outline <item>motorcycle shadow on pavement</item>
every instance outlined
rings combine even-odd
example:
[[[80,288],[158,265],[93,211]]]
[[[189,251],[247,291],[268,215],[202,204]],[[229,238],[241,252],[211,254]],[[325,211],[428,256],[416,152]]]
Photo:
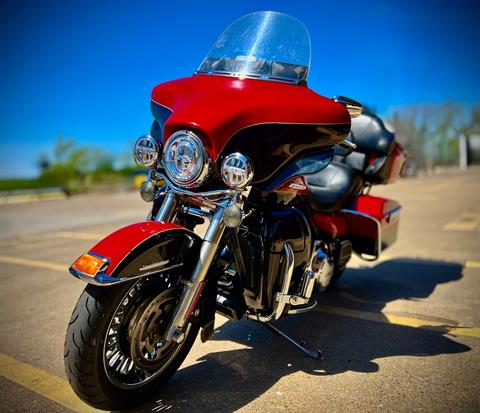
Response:
[[[150,402],[135,411],[215,411],[230,412],[241,408],[267,391],[281,378],[297,372],[318,376],[335,375],[350,371],[375,374],[379,369],[376,359],[399,356],[416,356],[420,357],[467,352],[470,348],[454,341],[445,335],[447,328],[427,329],[389,324],[384,316],[384,322],[379,322],[333,315],[314,310],[307,313],[288,317],[274,323],[295,338],[306,341],[311,348],[318,346],[323,351],[324,357],[322,361],[306,358],[290,344],[253,321],[229,322],[217,329],[213,338],[219,349],[230,349],[207,354],[192,365],[179,370],[168,384],[160,391],[156,402]],[[429,297],[437,285],[459,280],[462,276],[461,265],[443,262],[405,259],[395,259],[383,262],[371,268],[347,270],[335,290],[322,296],[319,308],[323,305],[342,307],[368,312],[380,313],[387,303],[398,299],[419,300]],[[231,349],[232,341],[240,345],[241,349]]]

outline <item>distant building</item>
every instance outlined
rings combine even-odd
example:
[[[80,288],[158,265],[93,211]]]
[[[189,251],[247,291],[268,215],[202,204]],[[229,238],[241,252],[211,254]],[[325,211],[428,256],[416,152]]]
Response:
[[[459,150],[460,158],[459,160],[461,169],[466,169],[468,165],[480,163],[480,134],[466,136],[464,135],[460,136],[460,146]]]
[[[480,163],[480,135],[473,135],[469,137],[469,147],[470,159],[471,161],[476,163]]]

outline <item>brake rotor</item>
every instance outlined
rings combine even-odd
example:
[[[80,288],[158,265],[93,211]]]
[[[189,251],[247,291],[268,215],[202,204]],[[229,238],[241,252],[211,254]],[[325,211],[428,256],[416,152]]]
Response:
[[[152,300],[148,300],[137,309],[129,324],[130,350],[133,362],[138,368],[152,372],[158,370],[168,360],[179,344],[172,342],[165,342],[163,338],[164,334],[173,315],[177,302],[178,289],[172,288],[163,292]]]

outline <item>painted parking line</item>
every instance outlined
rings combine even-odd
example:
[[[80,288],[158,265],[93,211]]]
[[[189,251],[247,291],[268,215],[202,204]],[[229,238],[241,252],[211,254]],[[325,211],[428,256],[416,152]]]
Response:
[[[457,231],[473,231],[480,228],[480,213],[468,212],[463,213],[452,221],[446,224],[443,228],[444,230]]]
[[[67,381],[49,373],[25,363],[16,360],[4,354],[0,353],[0,375],[5,378],[22,386],[32,391],[69,409],[78,412],[101,412],[89,406],[82,402],[74,392]]]
[[[388,261],[393,260],[423,260],[427,261],[433,259],[426,257],[415,257],[395,256],[386,254],[381,256],[376,260],[371,262],[367,262],[360,259],[361,258],[354,257],[347,265],[348,268],[358,268],[373,267],[378,264]],[[457,263],[461,265],[466,269],[480,269],[480,260],[467,260],[463,262],[457,261],[459,262],[453,261],[450,263]]]
[[[0,246],[7,246],[28,242],[38,242],[40,241],[52,239],[54,237],[53,233],[47,233],[43,234],[20,235],[19,235],[9,238],[0,240]]]
[[[473,337],[480,337],[480,328],[476,327],[470,327],[454,325],[447,325],[441,322],[424,319],[403,316],[380,312],[369,312],[342,307],[330,306],[325,306],[323,305],[318,307],[318,311],[324,313],[345,317],[359,319],[387,324],[391,324],[401,326],[444,332],[448,334]]]
[[[99,412],[99,410],[93,408],[83,403],[75,394],[67,381],[47,372],[15,359],[4,354],[0,353],[0,376],[1,376],[28,389],[71,410],[78,412]],[[459,335],[475,337],[480,337],[480,328],[446,327],[443,325],[427,320],[421,320],[413,318],[377,313],[372,313],[331,306],[321,306],[320,311],[325,313],[353,318],[358,318],[370,321],[400,325],[425,329],[436,330],[440,328],[453,335]]]
[[[480,261],[476,260],[468,260],[467,262],[466,260],[464,267],[470,269],[480,269]]]
[[[5,239],[0,241],[0,246],[8,246],[14,244],[25,242],[37,242],[45,240],[50,240],[56,238],[65,239],[88,240],[93,242],[97,242],[107,235],[104,233],[86,232],[68,231],[55,231],[57,232],[52,232],[40,234],[22,235],[18,235],[14,237]]]
[[[37,260],[24,258],[11,256],[0,255],[0,263],[12,264],[31,267],[42,268],[57,271],[61,271],[63,272],[68,271],[68,266],[64,265],[41,260]]]
[[[419,318],[415,318],[400,316],[379,312],[369,312],[351,309],[343,307],[325,306],[320,306],[318,311],[336,315],[384,323],[417,328],[422,328],[432,330],[441,330],[447,333],[456,335],[476,337],[480,337],[480,328],[475,327],[446,325],[441,323]],[[48,269],[65,272],[69,270],[66,266],[45,261],[35,260],[17,257],[7,256],[0,255],[0,262]],[[480,268],[480,261],[467,261],[467,264],[470,263],[470,268]],[[478,265],[478,267],[472,267],[472,265]]]
[[[64,238],[77,239],[88,240],[97,241],[101,239],[105,236],[105,234],[97,233],[84,232],[62,231],[57,231],[52,234],[52,236],[59,238]]]

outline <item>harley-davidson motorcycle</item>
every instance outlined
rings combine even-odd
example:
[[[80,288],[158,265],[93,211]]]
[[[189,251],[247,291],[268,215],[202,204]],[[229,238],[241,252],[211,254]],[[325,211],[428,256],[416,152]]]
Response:
[[[202,342],[213,334],[216,311],[231,320],[250,319],[269,327],[309,356],[319,358],[321,352],[309,349],[271,323],[288,315],[309,311],[316,306],[318,294],[334,284],[340,277],[353,253],[371,261],[396,240],[400,207],[395,201],[369,195],[371,185],[391,183],[399,177],[406,159],[404,151],[377,116],[361,115],[362,106],[351,98],[324,98],[307,87],[310,58],[310,34],[299,20],[278,12],[257,12],[238,19],[222,33],[193,76],[157,85],[151,93],[151,107],[154,119],[150,134],[138,138],[133,151],[137,163],[149,168],[147,180],[142,184],[141,197],[153,205],[146,221],[126,226],[103,239],[73,263],[69,272],[88,283],[73,312],[65,341],[65,369],[72,388],[83,401],[100,409],[118,409],[143,402],[175,373],[189,352],[200,329]]]

